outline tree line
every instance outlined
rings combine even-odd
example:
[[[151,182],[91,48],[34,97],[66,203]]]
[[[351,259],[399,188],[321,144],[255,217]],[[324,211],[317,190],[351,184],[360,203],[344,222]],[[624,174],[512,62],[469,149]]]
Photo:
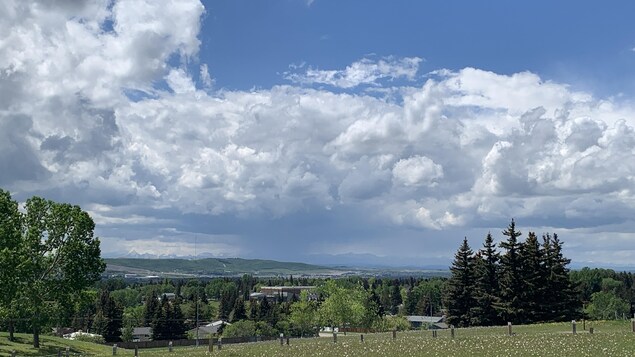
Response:
[[[506,230],[501,233],[507,238],[499,244],[500,252],[496,247],[492,235],[488,233],[482,248],[475,253],[470,247],[466,237],[457,252],[451,267],[451,276],[447,284],[447,319],[449,323],[459,327],[500,325],[508,322],[524,324],[549,321],[564,321],[578,318],[582,313],[582,306],[572,283],[568,267],[570,261],[562,254],[562,243],[556,234],[543,234],[540,241],[534,232],[529,232],[524,242],[518,239],[523,235],[516,228],[513,218]]]

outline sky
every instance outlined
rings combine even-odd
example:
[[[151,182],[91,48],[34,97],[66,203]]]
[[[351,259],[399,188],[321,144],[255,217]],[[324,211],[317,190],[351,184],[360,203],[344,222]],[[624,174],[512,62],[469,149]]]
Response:
[[[79,205],[93,216],[104,256],[203,256],[258,258],[317,263],[412,265],[448,265],[464,236],[476,250],[490,231],[497,240],[513,217],[523,233],[557,233],[565,245],[565,253],[576,265],[631,265],[635,258],[635,35],[634,2],[550,1],[516,2],[431,1],[239,0],[152,0],[36,1],[7,0],[0,3],[0,187],[22,202],[35,195]]]

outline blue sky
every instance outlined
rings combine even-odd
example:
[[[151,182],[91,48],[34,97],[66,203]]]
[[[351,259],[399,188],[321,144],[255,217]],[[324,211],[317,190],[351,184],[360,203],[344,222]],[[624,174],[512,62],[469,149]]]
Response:
[[[630,18],[635,11],[632,2],[541,1],[527,2],[491,1],[301,1],[97,0],[82,2],[26,2],[14,0],[0,4],[0,32],[7,34],[0,47],[0,185],[21,202],[34,195],[81,205],[94,218],[105,256],[231,256],[326,263],[366,262],[399,265],[447,265],[465,235],[476,249],[490,230],[496,238],[513,216],[523,232],[557,232],[565,242],[566,253],[578,265],[629,265],[635,257],[635,169],[635,27]]]
[[[608,4],[590,1],[545,1],[523,2],[497,1],[480,2],[460,1],[364,1],[316,1],[308,5],[303,1],[256,2],[252,1],[205,1],[206,11],[201,33],[201,61],[208,64],[220,88],[247,89],[284,83],[280,73],[287,71],[289,65],[302,63],[324,69],[341,68],[368,55],[425,58],[420,70],[421,75],[440,68],[457,69],[472,67],[508,74],[530,70],[546,79],[562,81],[583,89],[608,95],[633,92],[635,31],[631,16],[635,9],[635,4],[626,0]]]

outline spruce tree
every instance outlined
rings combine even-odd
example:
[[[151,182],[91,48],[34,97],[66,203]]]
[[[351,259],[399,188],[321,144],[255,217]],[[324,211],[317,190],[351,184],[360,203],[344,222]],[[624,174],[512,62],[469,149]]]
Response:
[[[506,231],[501,232],[509,239],[500,243],[500,247],[504,249],[505,251],[500,260],[500,276],[499,280],[500,294],[500,301],[495,305],[500,315],[504,320],[515,324],[524,322],[523,299],[522,293],[525,288],[523,281],[522,267],[520,253],[522,244],[517,239],[523,234],[515,229],[515,222],[513,218]]]
[[[235,303],[233,309],[233,321],[231,322],[239,321],[247,318],[245,306],[241,295],[240,297],[236,298]]]
[[[170,322],[170,330],[171,338],[176,340],[181,339],[187,338],[187,328],[184,317],[181,307],[181,300],[177,297],[174,301],[172,305],[172,318]]]
[[[548,292],[545,297],[545,309],[546,319],[556,321],[567,321],[578,317],[580,313],[580,302],[578,301],[570,279],[568,265],[571,261],[562,255],[562,243],[558,238],[556,233],[552,237],[548,234],[544,234],[542,246],[545,253],[546,289]]]
[[[459,327],[465,327],[470,325],[471,319],[471,311],[475,306],[475,301],[472,295],[474,284],[474,279],[473,252],[469,245],[466,237],[457,252],[451,267],[451,277],[448,282],[447,287],[447,311],[448,313],[447,320],[449,324]]]
[[[154,290],[153,290],[150,295],[146,297],[145,301],[144,312],[144,326],[151,326],[152,323],[159,308],[159,302],[156,294]]]
[[[402,302],[401,289],[400,291],[399,281],[395,280],[390,292],[391,310],[390,308],[391,314],[396,315]]]
[[[473,310],[472,315],[472,325],[491,326],[499,323],[500,319],[494,305],[498,302],[498,265],[499,257],[491,233],[488,233],[482,248],[475,258],[475,288],[474,293],[476,301],[476,306]]]
[[[524,311],[525,323],[532,323],[546,320],[545,308],[546,282],[543,251],[534,232],[529,232],[526,240],[522,245],[520,253],[522,268],[522,277],[525,287],[522,291],[522,311]]]

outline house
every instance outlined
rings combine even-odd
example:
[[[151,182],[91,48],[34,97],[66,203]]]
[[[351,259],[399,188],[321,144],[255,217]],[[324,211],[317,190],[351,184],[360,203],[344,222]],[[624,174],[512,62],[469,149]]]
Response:
[[[175,300],[176,296],[176,294],[174,293],[164,293],[160,295],[159,296],[159,300],[161,300],[165,297],[168,301],[172,301]]]
[[[222,328],[226,325],[232,325],[227,322],[222,320],[218,320],[203,326],[199,326],[198,330],[198,334],[199,338],[205,338],[211,335],[216,334],[222,332]],[[196,336],[197,329],[195,328],[188,331],[188,335]]]
[[[152,328],[150,327],[134,327],[133,330],[132,337],[132,342],[150,341],[152,337]]]
[[[446,329],[449,327],[445,321],[445,315],[441,316],[424,316],[412,315],[410,316],[406,316],[406,319],[410,322],[411,328],[416,329],[420,328],[425,327],[429,329]]]
[[[264,286],[260,288],[260,293],[265,295],[264,296],[269,299],[281,299],[285,301],[290,301],[295,298],[295,299],[299,299],[301,292],[305,291],[309,292],[309,299],[317,299],[317,295],[310,292],[315,289],[315,286]]]

